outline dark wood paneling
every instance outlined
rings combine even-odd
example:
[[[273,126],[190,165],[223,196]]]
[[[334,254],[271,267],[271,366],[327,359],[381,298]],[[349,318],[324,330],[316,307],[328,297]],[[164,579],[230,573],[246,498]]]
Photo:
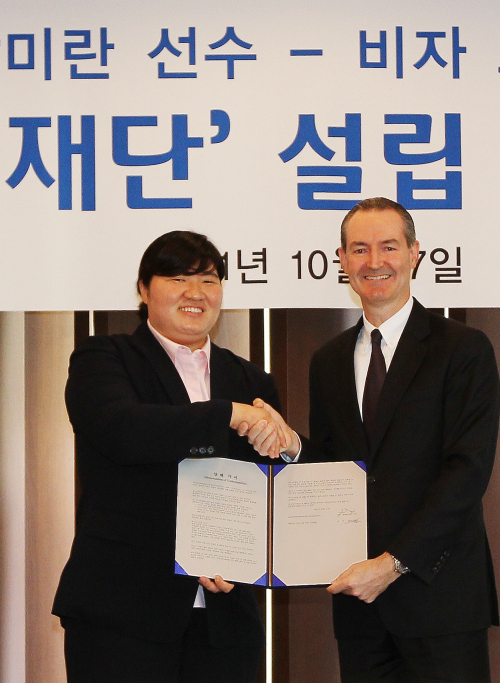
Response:
[[[75,346],[89,336],[89,311],[74,311],[74,340]]]
[[[109,315],[108,311],[94,311],[93,315],[94,323],[94,333],[108,335],[108,319]]]
[[[261,368],[264,368],[264,318],[262,309],[250,309],[250,360]]]

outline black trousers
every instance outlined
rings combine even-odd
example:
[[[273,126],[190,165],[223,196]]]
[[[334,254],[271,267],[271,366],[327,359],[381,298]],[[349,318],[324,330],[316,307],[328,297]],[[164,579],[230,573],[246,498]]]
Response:
[[[338,636],[341,629],[337,629],[337,636],[342,683],[373,683],[382,681],[386,683],[491,683],[489,664],[487,629],[469,632],[421,638],[402,638],[389,633],[380,619],[374,604],[369,604],[364,612],[366,618],[363,622],[361,636],[353,635],[352,631],[345,637]]]
[[[205,609],[193,609],[192,617],[184,637],[173,643],[160,643],[137,639],[75,619],[62,618],[61,622],[65,630],[65,657],[68,683],[256,683],[262,648],[247,648],[243,642],[241,648],[216,648],[209,643]]]

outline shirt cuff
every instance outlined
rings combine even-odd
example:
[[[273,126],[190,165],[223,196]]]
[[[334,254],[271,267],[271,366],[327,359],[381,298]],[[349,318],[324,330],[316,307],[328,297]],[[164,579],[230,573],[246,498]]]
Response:
[[[281,457],[285,462],[290,463],[294,463],[298,462],[301,452],[302,448],[302,444],[299,435],[294,431],[297,437],[299,445],[299,450],[297,454],[294,458],[291,457],[285,453],[280,453]]]

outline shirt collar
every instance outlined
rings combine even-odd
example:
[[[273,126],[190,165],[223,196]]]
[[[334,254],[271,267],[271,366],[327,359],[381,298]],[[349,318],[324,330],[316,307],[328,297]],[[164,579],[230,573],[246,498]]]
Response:
[[[404,306],[392,316],[379,326],[382,337],[386,344],[394,350],[396,347],[412,310],[414,298],[411,296]],[[375,326],[368,321],[363,312],[363,326],[360,332],[360,341],[367,346],[371,343],[370,336]]]
[[[192,352],[187,346],[178,344],[162,335],[153,327],[148,318],[147,323],[151,332],[167,353],[174,364],[175,364],[176,357],[180,349],[185,349],[190,353],[197,354],[204,353],[208,362],[208,368],[210,372],[211,341],[209,336],[207,336],[207,340],[202,348]]]

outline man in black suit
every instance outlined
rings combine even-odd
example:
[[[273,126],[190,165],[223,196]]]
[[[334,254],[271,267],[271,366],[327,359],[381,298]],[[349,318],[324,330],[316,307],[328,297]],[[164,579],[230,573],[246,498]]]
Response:
[[[255,683],[263,641],[263,629],[251,587],[231,584],[220,578],[197,578],[174,575],[174,559],[178,461],[186,457],[227,457],[252,461],[260,456],[234,431],[242,420],[270,428],[269,455],[277,457],[280,447],[279,430],[267,410],[249,405],[259,395],[276,408],[280,407],[273,378],[251,363],[211,343],[208,335],[220,313],[224,261],[208,238],[191,232],[177,231],[163,235],[148,247],[140,264],[138,284],[144,321],[133,335],[98,336],[87,339],[72,355],[66,394],[67,409],[75,432],[78,469],[82,488],[71,555],[61,577],[53,609],[65,628],[65,653],[69,683]]]
[[[314,355],[311,366],[310,442],[304,441],[300,460],[365,460],[367,467],[369,560],[354,565],[335,579],[327,589],[334,594],[334,621],[343,683],[389,682],[408,683],[486,683],[490,680],[486,628],[498,622],[496,593],[481,504],[493,466],[498,426],[498,375],[493,349],[483,333],[428,311],[410,297],[410,280],[419,252],[412,218],[402,206],[383,197],[361,201],[347,215],[342,223],[340,261],[363,305],[363,317],[356,326],[339,335]],[[373,389],[378,367],[382,375],[376,394],[380,391],[376,407],[363,395]],[[265,433],[256,427],[248,434],[258,447]],[[287,452],[295,456],[296,446]]]

